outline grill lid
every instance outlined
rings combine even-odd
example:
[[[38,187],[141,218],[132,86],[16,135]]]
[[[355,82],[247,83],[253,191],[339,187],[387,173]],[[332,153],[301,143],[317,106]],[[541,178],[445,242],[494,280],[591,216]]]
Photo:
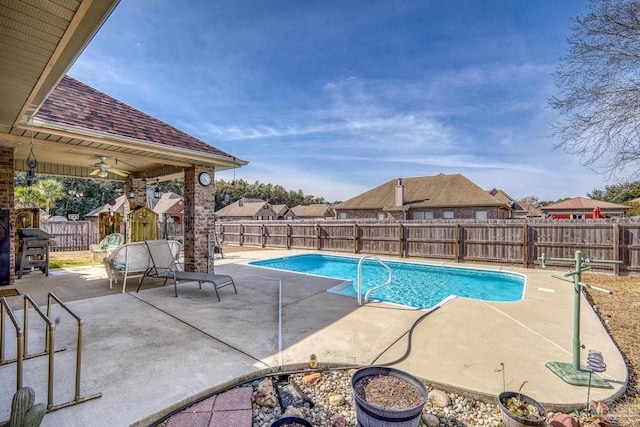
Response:
[[[38,228],[22,228],[18,230],[18,235],[19,239],[23,240],[27,240],[27,239],[31,240],[40,239],[40,240],[53,239],[55,236],[48,233]]]

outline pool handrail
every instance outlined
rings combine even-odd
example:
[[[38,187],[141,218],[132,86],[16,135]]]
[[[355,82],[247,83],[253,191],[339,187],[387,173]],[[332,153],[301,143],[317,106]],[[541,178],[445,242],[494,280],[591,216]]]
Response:
[[[369,258],[377,260],[389,273],[388,281],[383,284],[377,286],[367,291],[364,298],[364,303],[367,303],[369,295],[372,292],[388,285],[392,282],[393,273],[391,268],[378,257],[376,255],[368,254],[360,258],[358,265],[358,280],[357,297],[358,305],[361,306],[363,302],[361,293],[362,287],[362,265],[365,259]]]

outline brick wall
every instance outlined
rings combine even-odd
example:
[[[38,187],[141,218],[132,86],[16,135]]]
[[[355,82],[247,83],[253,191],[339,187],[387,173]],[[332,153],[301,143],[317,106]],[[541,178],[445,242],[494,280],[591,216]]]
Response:
[[[200,172],[209,172],[212,176],[212,182],[216,182],[211,169],[199,166],[184,170],[184,191],[185,209],[184,220],[185,224],[184,231],[184,248],[185,246],[184,259],[187,262],[191,262],[196,263],[200,272],[206,272],[207,268],[207,232],[211,233],[210,239],[213,245],[213,241],[215,202],[215,187],[213,184],[206,187],[199,185],[197,178]],[[211,257],[209,273],[213,273],[213,259]]]
[[[10,240],[10,255],[9,253],[10,277],[9,282],[12,286],[15,282],[15,224],[14,191],[14,153],[13,149],[0,147],[0,209],[9,209],[11,221]]]
[[[500,209],[496,207],[468,207],[466,208],[439,208],[417,209],[412,209],[407,212],[407,218],[404,218],[404,212],[400,211],[385,212],[385,219],[390,220],[414,220],[413,213],[422,211],[433,213],[433,219],[443,219],[443,215],[445,211],[454,211],[454,219],[475,219],[475,211],[487,211],[487,219],[504,219],[508,218],[508,212],[504,209]],[[347,212],[347,219],[369,219],[374,220],[378,219],[378,214],[383,210],[337,210],[338,214]]]

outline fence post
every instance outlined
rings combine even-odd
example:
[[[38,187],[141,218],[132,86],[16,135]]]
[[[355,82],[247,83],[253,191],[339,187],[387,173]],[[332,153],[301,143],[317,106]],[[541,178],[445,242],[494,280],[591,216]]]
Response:
[[[462,243],[463,237],[463,229],[460,223],[456,223],[455,250],[455,254],[456,262],[462,262],[463,256],[463,241]]]
[[[260,228],[261,230],[261,248],[264,248],[265,246],[265,227],[264,223],[262,223]]]
[[[523,225],[522,233],[522,246],[523,262],[523,266],[524,268],[528,268],[528,262],[529,258],[528,249],[528,227],[526,221]]]
[[[320,251],[321,247],[320,236],[320,224],[316,224],[315,229],[316,227],[316,250]]]
[[[400,223],[398,227],[398,255],[399,257],[403,257],[404,251],[404,227],[402,223]]]
[[[618,222],[613,223],[613,228],[612,232],[613,234],[612,239],[613,251],[613,255],[611,259],[619,259],[624,260],[624,257],[620,257],[620,232]],[[619,264],[613,264],[613,271],[614,275],[619,276],[620,274],[620,268]]]
[[[239,246],[243,246],[243,229],[243,225],[241,222],[239,225]]]
[[[354,254],[357,254],[358,252],[358,237],[357,239],[358,233],[358,227],[357,223],[354,223],[353,232],[353,250]]]
[[[288,251],[291,247],[291,224],[286,224],[286,247]]]

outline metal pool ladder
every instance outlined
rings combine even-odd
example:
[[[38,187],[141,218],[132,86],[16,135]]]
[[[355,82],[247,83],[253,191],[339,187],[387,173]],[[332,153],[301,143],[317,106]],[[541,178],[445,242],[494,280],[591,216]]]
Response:
[[[363,304],[361,292],[362,286],[362,265],[365,259],[371,258],[376,260],[387,270],[389,274],[388,279],[386,282],[371,289],[365,294],[364,299],[364,303],[367,303],[369,295],[372,292],[388,285],[392,282],[392,278],[393,274],[391,268],[378,257],[374,255],[369,254],[362,257],[358,264],[358,277],[357,294],[358,306]]]

